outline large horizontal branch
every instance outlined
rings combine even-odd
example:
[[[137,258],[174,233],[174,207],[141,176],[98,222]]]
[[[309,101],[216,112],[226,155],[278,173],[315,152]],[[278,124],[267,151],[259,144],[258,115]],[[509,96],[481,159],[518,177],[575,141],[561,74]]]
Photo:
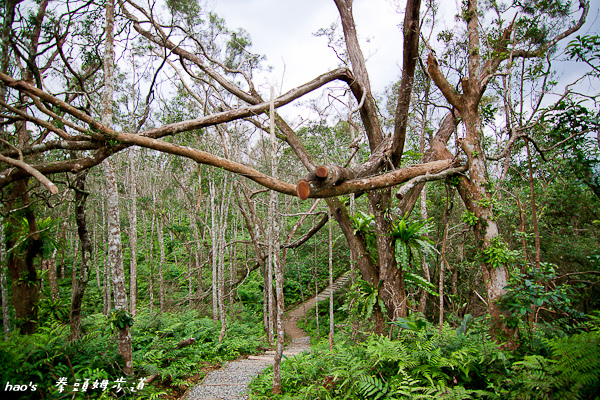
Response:
[[[158,138],[204,127],[211,126],[259,114],[268,110],[270,103],[264,102],[251,106],[226,111],[192,120],[175,123],[152,129],[134,135],[125,133],[120,133],[106,126],[78,109],[43,91],[23,81],[16,80],[6,74],[0,73],[0,78],[5,84],[31,96],[35,96],[46,102],[50,103],[83,122],[91,126],[95,131],[90,131],[89,141],[95,140],[103,146],[92,155],[80,160],[70,160],[43,164],[32,167],[43,173],[75,172],[98,165],[105,158],[133,144],[187,157],[208,165],[217,166],[242,175],[254,180],[260,184],[273,190],[292,195],[296,194],[295,186],[287,183],[275,180],[247,166],[217,157],[205,152],[156,140]],[[322,75],[311,81],[282,95],[274,101],[275,107],[281,107],[318,88],[330,82],[338,79],[344,81],[353,79],[349,69],[338,69]],[[22,171],[13,170],[0,176],[0,187],[26,176]],[[122,145],[112,146],[106,140],[120,141]],[[43,151],[41,146],[37,151]]]
[[[417,176],[438,172],[455,164],[453,160],[440,160],[424,164],[420,164],[409,166],[380,175],[353,180],[345,181],[337,185],[318,190],[312,187],[308,197],[313,198],[323,198],[332,197],[365,191],[387,188],[403,183]]]
[[[258,115],[269,110],[270,102],[262,102],[254,105],[230,110],[191,120],[179,122],[140,132],[141,135],[150,136],[155,138],[210,126]],[[322,75],[309,82],[287,92],[274,100],[274,107],[279,108],[335,80],[347,81],[352,76],[349,70],[340,68],[329,72]]]
[[[293,184],[287,183],[271,177],[243,164],[232,161],[194,148],[181,146],[156,139],[136,134],[124,133],[115,133],[114,139],[122,143],[139,146],[156,150],[166,153],[185,157],[193,160],[199,163],[221,168],[240,175],[252,180],[263,186],[275,191],[290,195],[296,195],[296,189]]]
[[[299,197],[303,200],[309,197],[311,191],[319,191],[329,187],[337,185],[342,182],[372,176],[378,174],[389,159],[391,152],[392,138],[387,136],[374,150],[367,161],[355,168],[342,167],[337,165],[313,166],[309,169],[309,174],[297,184],[297,192]]]

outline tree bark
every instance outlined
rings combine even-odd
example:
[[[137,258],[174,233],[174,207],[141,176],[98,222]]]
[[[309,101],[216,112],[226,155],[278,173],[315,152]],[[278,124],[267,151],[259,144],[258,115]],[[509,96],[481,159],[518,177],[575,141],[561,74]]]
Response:
[[[408,0],[405,9],[405,17],[403,25],[403,65],[399,91],[394,123],[394,131],[392,147],[392,162],[394,166],[399,167],[404,147],[413,87],[414,81],[414,77],[417,61],[419,57],[420,11],[420,0]]]
[[[216,324],[219,314],[218,301],[218,245],[219,231],[216,222],[217,211],[214,203],[216,195],[213,178],[209,182],[210,207],[211,213],[211,230],[212,256],[212,302],[213,320]]]
[[[6,269],[5,265],[6,259],[6,251],[4,239],[4,230],[5,222],[3,217],[0,221],[0,292],[2,304],[2,315],[4,338],[6,340],[11,329],[10,324],[9,299],[8,289],[6,279]]]
[[[150,231],[149,243],[147,243],[148,260],[149,260],[148,267],[149,265],[149,286],[148,288],[149,294],[150,310],[152,314],[154,311],[154,274],[153,270],[154,256],[154,231],[156,223],[156,217],[154,213],[152,215]]]
[[[81,313],[81,308],[86,288],[89,280],[90,264],[92,260],[92,244],[90,240],[86,217],[85,213],[88,194],[85,191],[85,183],[87,171],[78,176],[75,182],[75,213],[78,230],[78,237],[81,244],[81,266],[79,270],[72,290],[70,319],[71,335],[71,340],[77,339],[80,335]]]
[[[538,272],[540,271],[541,253],[541,249],[539,228],[537,212],[537,207],[535,199],[535,190],[533,174],[533,169],[531,160],[531,156],[529,146],[529,142],[530,141],[526,140],[526,147],[528,166],[529,173],[528,178],[530,188],[531,204],[531,211],[533,223],[534,231],[535,255],[535,265]]]
[[[52,301],[56,302],[59,298],[60,293],[59,292],[59,287],[57,278],[56,261],[56,249],[54,249],[52,254],[50,258],[43,261],[46,261],[47,270],[49,287],[50,288],[51,296]]]
[[[109,159],[104,164],[107,192],[108,248],[108,259],[113,280],[115,308],[118,316],[127,314],[128,305],[122,254],[119,206],[119,197],[114,163]],[[113,42],[114,20],[114,0],[108,0],[106,4],[106,37],[104,53],[104,61],[105,85],[103,99],[102,121],[105,126],[112,127],[112,115],[114,84],[114,53]],[[125,324],[123,328],[117,326],[117,333],[118,351],[125,364],[123,370],[126,375],[133,375],[132,346],[129,325]]]
[[[34,258],[41,253],[42,242],[38,231],[35,216],[30,206],[30,199],[27,190],[27,183],[25,179],[14,183],[6,208],[10,210],[6,226],[6,247],[9,251],[7,261],[9,276],[11,280],[12,302],[15,309],[16,322],[22,334],[33,334],[37,327],[37,319],[39,288],[39,281],[34,263]],[[22,217],[23,213],[29,226],[29,236],[24,254],[20,254],[12,248],[19,245],[18,233],[23,222]],[[15,210],[24,210],[18,212]]]
[[[158,270],[159,296],[159,312],[163,314],[165,306],[164,283],[164,279],[163,272],[166,256],[165,252],[164,231],[164,224],[162,211],[159,211],[159,215],[157,217],[157,232],[160,255]],[[162,208],[160,202],[159,204],[159,208]]]
[[[130,308],[132,316],[134,318],[137,314],[138,291],[137,284],[137,206],[136,201],[138,184],[134,167],[135,161],[135,153],[131,150],[129,159],[130,165],[129,175],[130,181],[129,187],[130,193],[130,210],[129,214],[130,222],[130,236],[129,234],[131,256],[130,267],[130,285],[129,289],[130,295]]]
[[[225,234],[228,226],[227,219],[229,211],[229,200],[231,195],[227,190],[227,181],[225,181],[223,190],[219,216],[218,255],[218,302],[219,314],[221,326],[219,338],[219,342],[222,342],[226,333],[226,318],[227,314],[225,306]]]

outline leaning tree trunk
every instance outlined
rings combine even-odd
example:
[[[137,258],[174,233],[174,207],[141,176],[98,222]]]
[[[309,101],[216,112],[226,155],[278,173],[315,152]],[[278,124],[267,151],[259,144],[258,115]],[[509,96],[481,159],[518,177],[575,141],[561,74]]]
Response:
[[[133,374],[132,347],[130,332],[130,321],[127,317],[128,306],[122,255],[119,207],[119,197],[116,176],[115,165],[111,159],[107,159],[104,164],[107,192],[108,247],[108,261],[113,281],[114,299],[117,318],[123,323],[117,327],[118,352],[125,362],[123,372],[127,375]],[[108,0],[106,4],[106,34],[104,56],[105,85],[103,101],[102,123],[107,127],[112,127],[112,114],[114,83],[114,53],[113,42],[114,20],[114,0]]]

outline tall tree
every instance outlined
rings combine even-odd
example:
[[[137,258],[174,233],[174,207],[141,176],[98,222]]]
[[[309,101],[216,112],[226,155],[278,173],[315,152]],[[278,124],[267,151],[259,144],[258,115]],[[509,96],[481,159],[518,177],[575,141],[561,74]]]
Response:
[[[128,306],[122,252],[119,204],[119,197],[114,160],[107,159],[104,165],[107,193],[108,254],[108,261],[113,281],[115,309],[113,316],[116,322],[118,350],[125,363],[123,371],[128,375],[133,374],[132,347],[130,329],[132,320],[128,315]],[[112,127],[113,107],[114,77],[114,16],[115,12],[113,0],[108,0],[106,4],[106,21],[105,32],[106,38],[104,52],[104,85],[102,117],[102,123],[108,127]]]
[[[136,163],[136,153],[132,150],[129,154],[130,159],[129,180],[129,204],[130,230],[129,234],[131,258],[130,265],[130,283],[129,287],[130,299],[130,310],[133,317],[135,317],[137,313],[138,290],[137,283],[137,269],[138,271],[137,255],[138,230],[137,223],[137,191],[138,185],[135,167]]]

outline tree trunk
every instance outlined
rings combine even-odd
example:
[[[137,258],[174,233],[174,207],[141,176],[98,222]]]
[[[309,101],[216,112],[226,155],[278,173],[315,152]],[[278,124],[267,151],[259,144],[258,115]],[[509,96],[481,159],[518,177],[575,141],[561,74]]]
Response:
[[[4,339],[6,340],[10,331],[10,324],[9,301],[8,291],[6,279],[6,270],[5,265],[6,259],[6,251],[3,238],[4,238],[4,217],[0,222],[0,292],[2,304],[2,319],[3,323]]]
[[[426,86],[424,96],[424,106],[422,120],[422,125],[420,135],[420,151],[422,155],[421,159],[421,163],[426,162],[425,155],[426,146],[425,142],[427,129],[429,124],[428,117],[428,112],[429,98],[431,86],[431,78],[427,75],[426,82]],[[421,193],[421,200],[420,204],[421,214],[421,219],[425,221],[428,219],[427,204],[427,188],[425,185]],[[418,311],[424,314],[426,309],[428,295],[427,291],[423,289],[420,295]],[[422,262],[422,268],[425,279],[430,282],[431,278],[428,266],[424,256]]]
[[[7,258],[7,262],[12,291],[12,302],[15,309],[16,322],[20,327],[20,332],[24,334],[33,334],[37,327],[37,319],[39,288],[39,281],[33,259],[40,254],[42,244],[33,211],[29,206],[30,202],[27,190],[27,178],[14,183],[8,202],[8,210],[22,209],[23,211],[15,211],[9,212],[6,227],[6,248],[10,250],[21,240],[17,236],[23,223],[22,219],[23,212],[29,225],[29,237],[27,246],[24,254],[20,254],[16,251],[10,251]]]
[[[136,200],[137,194],[137,180],[134,167],[135,157],[135,153],[131,150],[129,159],[130,165],[130,183],[129,187],[130,191],[130,210],[129,214],[130,222],[130,236],[129,234],[131,256],[130,267],[130,310],[133,317],[137,316],[137,302],[138,300],[137,285],[137,208]]]
[[[379,279],[383,282],[379,289],[379,295],[383,301],[386,308],[386,315],[392,320],[399,318],[405,318],[407,315],[407,306],[406,291],[402,266],[398,264],[395,258],[395,244],[393,238],[389,233],[391,230],[391,222],[387,214],[387,211],[391,204],[391,189],[386,189],[381,191],[369,193],[369,201],[372,206],[375,224],[375,231],[378,257]],[[385,328],[380,316],[377,325],[377,333],[382,335]]]
[[[219,342],[222,342],[226,333],[226,317],[227,315],[225,307],[225,233],[227,229],[227,216],[229,212],[229,203],[230,195],[227,191],[227,182],[225,182],[223,191],[219,217],[218,254],[219,263],[218,264],[218,304],[221,327],[219,338]]]
[[[59,287],[57,278],[56,261],[56,254],[57,252],[55,248],[50,258],[46,261],[48,280],[51,296],[52,301],[55,302],[59,299]]]
[[[149,289],[148,287],[149,294],[150,310],[152,314],[154,311],[154,275],[153,271],[154,253],[154,231],[156,223],[156,217],[154,213],[152,215],[150,231],[149,243],[147,243],[148,260],[149,276]]]
[[[28,192],[28,178],[13,183],[6,198],[6,209],[9,215],[6,221],[6,246],[8,253],[7,262],[9,274],[11,281],[13,304],[16,316],[16,323],[20,325],[20,331],[24,334],[34,333],[37,327],[37,318],[39,290],[39,281],[34,263],[35,257],[41,254],[41,248],[42,244],[40,235],[37,231],[36,217],[30,205],[30,200]],[[28,36],[27,52],[31,60],[35,60],[38,52],[38,46],[43,23],[45,17],[48,0],[41,0],[37,13],[30,18],[30,29]],[[6,17],[2,35],[2,58],[0,68],[4,71],[8,71],[9,61],[9,51],[10,31],[15,15],[15,8],[18,2],[6,2]],[[25,121],[16,121],[15,126],[17,142],[15,146],[21,149],[30,144],[31,136]],[[11,251],[20,239],[15,237],[23,222],[24,216],[29,226],[29,236],[24,254],[20,254],[16,251]],[[34,74],[29,64],[22,72],[22,80],[30,84],[34,83]],[[26,112],[24,105],[30,101],[23,93],[19,93],[20,108]],[[6,92],[2,88],[1,98],[5,100]]]
[[[218,228],[216,222],[216,208],[214,203],[216,194],[215,193],[214,181],[211,179],[209,183],[210,207],[211,211],[211,224],[212,264],[212,302],[213,320],[216,324],[218,320],[218,263]]]
[[[158,269],[159,297],[159,312],[162,313],[164,312],[165,301],[164,292],[164,281],[163,270],[165,262],[165,251],[164,232],[164,228],[163,215],[159,214],[157,217],[157,229],[158,241],[160,253],[159,265]]]
[[[282,390],[281,383],[281,362],[283,351],[285,335],[283,326],[284,312],[284,303],[283,284],[284,282],[283,267],[286,260],[280,261],[280,229],[278,213],[279,209],[279,202],[278,193],[270,190],[270,195],[268,219],[269,231],[268,237],[269,255],[269,266],[273,266],[274,270],[268,269],[270,281],[269,290],[272,291],[272,272],[275,276],[276,313],[275,317],[277,336],[276,353],[274,361],[273,374],[273,394],[281,394]],[[278,171],[278,160],[276,148],[275,133],[275,126],[274,91],[274,87],[270,86],[270,108],[269,112],[270,120],[270,147],[271,175],[276,178]],[[273,313],[271,296],[269,300],[269,307]],[[271,329],[274,324],[269,324]]]
[[[328,262],[329,266],[329,286],[331,289],[330,294],[329,307],[330,330],[329,335],[329,346],[330,350],[333,350],[334,322],[334,301],[333,278],[333,252],[332,229],[332,224],[330,214],[330,210],[328,210],[329,217],[328,220],[328,235],[329,258]]]
[[[111,274],[113,278],[114,298],[117,318],[124,318],[127,314],[128,306],[122,255],[119,207],[119,197],[114,163],[109,158],[104,163],[107,191],[108,249],[108,258]],[[112,127],[112,114],[114,83],[114,53],[113,42],[114,20],[114,0],[108,0],[106,4],[106,37],[104,55],[104,63],[105,83],[103,102],[102,123],[107,127]],[[125,363],[123,371],[127,376],[133,374],[132,347],[130,329],[127,321],[122,328],[117,326],[117,340],[119,353]]]
[[[469,159],[469,178],[462,176],[459,186],[459,192],[468,210],[477,217],[478,221],[474,228],[475,238],[480,244],[480,248],[483,252],[498,245],[497,241],[500,239],[497,225],[492,206],[491,195],[486,189],[489,184],[487,177],[487,170],[484,159],[481,144],[482,135],[480,118],[476,106],[471,106],[461,112],[466,128],[466,135],[461,144]],[[516,337],[516,329],[509,327],[506,323],[508,315],[500,309],[499,301],[505,292],[504,288],[508,281],[508,269],[506,265],[492,265],[484,261],[481,265],[488,296],[487,300],[491,319],[492,334],[497,341],[504,342],[507,349],[513,349],[517,346]]]
[[[533,223],[534,230],[535,256],[535,266],[537,271],[540,271],[541,253],[540,237],[538,220],[537,211],[537,207],[535,197],[535,190],[533,174],[533,169],[531,160],[531,156],[529,146],[529,142],[530,141],[526,140],[526,147],[528,166],[529,173],[528,178],[530,188],[531,204],[531,211]]]
[[[201,239],[198,227],[198,221],[194,213],[190,210],[189,218],[193,228],[194,236],[196,243],[194,247],[194,251],[195,263],[197,272],[198,280],[198,287],[197,291],[199,299],[203,292],[202,266],[200,258],[201,250]]]
[[[108,257],[108,245],[105,244],[103,254],[103,310],[105,316],[109,316],[112,308],[112,288],[110,276],[111,272]],[[102,228],[107,230],[105,235],[102,231],[102,238],[104,243],[107,244],[109,236],[108,230],[108,226],[106,218],[107,217],[107,213],[104,200],[102,203]],[[105,191],[107,190],[105,185]]]
[[[85,191],[85,183],[87,171],[78,176],[75,182],[75,205],[76,221],[78,229],[78,236],[81,243],[81,267],[77,275],[75,283],[73,287],[71,299],[70,325],[71,329],[71,340],[77,339],[80,334],[81,312],[81,308],[85,291],[89,280],[90,265],[93,251],[87,226],[85,211],[88,195]]]

